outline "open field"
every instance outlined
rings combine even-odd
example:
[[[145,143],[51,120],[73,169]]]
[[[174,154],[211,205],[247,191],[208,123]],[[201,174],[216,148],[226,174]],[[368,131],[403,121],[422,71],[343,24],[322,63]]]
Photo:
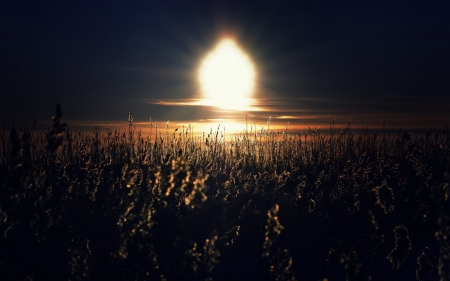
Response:
[[[64,124],[58,107],[51,125],[42,136],[28,129],[13,129],[7,134],[2,134],[0,153],[0,276],[20,280],[325,280],[450,280],[450,130],[429,130],[422,136],[414,137],[406,130],[394,135],[378,134],[363,130],[354,135],[347,127],[336,129],[331,125],[327,135],[309,129],[302,135],[292,135],[287,131],[245,131],[226,140],[220,129],[196,137],[186,128],[172,131],[154,124],[149,137],[134,131],[131,116],[128,130],[99,132],[89,135],[74,132]]]

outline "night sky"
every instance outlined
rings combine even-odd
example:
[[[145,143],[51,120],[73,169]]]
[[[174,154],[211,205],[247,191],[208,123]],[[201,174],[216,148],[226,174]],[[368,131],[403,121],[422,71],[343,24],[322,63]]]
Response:
[[[333,5],[326,1],[176,1],[121,2],[114,1],[3,1],[0,5],[0,122],[9,128],[14,120],[19,127],[32,123],[35,116],[39,129],[50,124],[57,101],[62,106],[64,122],[83,130],[91,130],[95,124],[102,128],[127,126],[128,112],[133,115],[136,126],[147,127],[150,119],[165,124],[169,119],[171,125],[196,124],[198,132],[209,126],[233,123],[245,124],[245,119],[262,127],[270,116],[274,125],[283,128],[288,121],[293,128],[306,128],[310,126],[326,126],[333,117],[340,126],[351,120],[353,126],[381,127],[384,119],[388,128],[441,128],[450,122],[450,3],[445,1],[334,1]],[[259,105],[257,110],[233,111],[198,105],[191,102],[203,98],[198,90],[197,73],[202,58],[224,37],[233,38],[252,60],[257,72],[257,89],[253,96]]]

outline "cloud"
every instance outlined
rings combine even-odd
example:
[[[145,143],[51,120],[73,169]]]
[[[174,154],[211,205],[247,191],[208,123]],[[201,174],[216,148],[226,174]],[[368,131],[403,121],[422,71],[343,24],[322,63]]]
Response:
[[[155,105],[170,106],[206,106],[203,104],[201,99],[151,99],[149,100],[142,100],[142,102]]]
[[[302,117],[298,116],[288,116],[282,115],[284,116],[280,116],[274,117],[277,119],[299,119]]]
[[[269,116],[273,116],[274,122],[284,122],[288,121],[299,126],[316,125],[327,126],[331,120],[335,119],[338,125],[345,125],[351,120],[352,124],[359,126],[381,127],[385,119],[387,126],[408,127],[419,126],[423,127],[429,124],[434,124],[440,120],[445,120],[445,114],[423,115],[431,108],[441,108],[448,104],[446,98],[438,98],[395,96],[385,95],[381,97],[362,95],[344,98],[334,97],[311,96],[288,98],[284,97],[274,98],[252,99],[250,106],[242,110],[229,110],[218,108],[208,101],[203,99],[150,99],[143,102],[157,106],[173,106],[178,107],[182,106],[186,108],[192,106],[209,107],[206,115],[191,122],[207,122],[216,123],[234,120],[238,122],[246,122],[246,117],[249,123],[266,123]]]

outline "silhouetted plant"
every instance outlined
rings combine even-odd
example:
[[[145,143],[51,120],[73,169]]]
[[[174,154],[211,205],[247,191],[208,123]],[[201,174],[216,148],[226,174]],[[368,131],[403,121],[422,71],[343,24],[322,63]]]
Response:
[[[395,237],[395,246],[393,250],[388,254],[388,258],[394,268],[398,269],[402,266],[408,255],[411,248],[411,241],[408,235],[408,230],[402,224],[394,229]]]
[[[374,191],[376,192],[377,198],[376,204],[380,205],[380,206],[383,210],[385,213],[392,212],[394,209],[393,202],[394,198],[393,193],[393,189],[388,186],[386,181],[383,181],[382,185],[375,188]]]
[[[55,152],[61,145],[62,144],[65,131],[66,123],[61,123],[61,119],[62,115],[61,106],[57,103],[56,106],[55,114],[52,118],[53,123],[51,127],[46,130],[46,138],[47,142],[46,149],[52,154],[56,153]]]
[[[436,259],[432,254],[429,248],[425,247],[422,253],[417,259],[418,268],[416,270],[416,276],[417,280],[423,281],[428,280],[428,276],[432,271],[435,266],[436,268]]]

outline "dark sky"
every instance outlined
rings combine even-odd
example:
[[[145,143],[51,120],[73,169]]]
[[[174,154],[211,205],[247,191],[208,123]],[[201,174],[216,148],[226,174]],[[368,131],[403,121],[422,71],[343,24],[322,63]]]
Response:
[[[32,122],[35,116],[39,124],[50,125],[56,101],[62,105],[65,120],[80,127],[126,125],[129,110],[133,114],[136,124],[153,120],[178,124],[227,120],[245,121],[247,114],[254,123],[263,122],[271,115],[273,123],[284,124],[288,121],[299,126],[325,125],[334,117],[339,124],[346,124],[351,118],[353,125],[381,127],[384,119],[390,127],[440,127],[450,123],[450,4],[446,1],[335,1],[331,4],[327,1],[147,1],[143,2],[93,1],[3,1],[0,7],[0,121],[9,127],[13,119],[19,125]],[[265,110],[252,112],[229,112],[210,107],[190,105],[177,106],[175,101],[201,98],[196,90],[196,72],[202,58],[225,35],[233,37],[255,63],[258,76],[258,91],[253,94]],[[166,100],[172,105],[161,105]]]

